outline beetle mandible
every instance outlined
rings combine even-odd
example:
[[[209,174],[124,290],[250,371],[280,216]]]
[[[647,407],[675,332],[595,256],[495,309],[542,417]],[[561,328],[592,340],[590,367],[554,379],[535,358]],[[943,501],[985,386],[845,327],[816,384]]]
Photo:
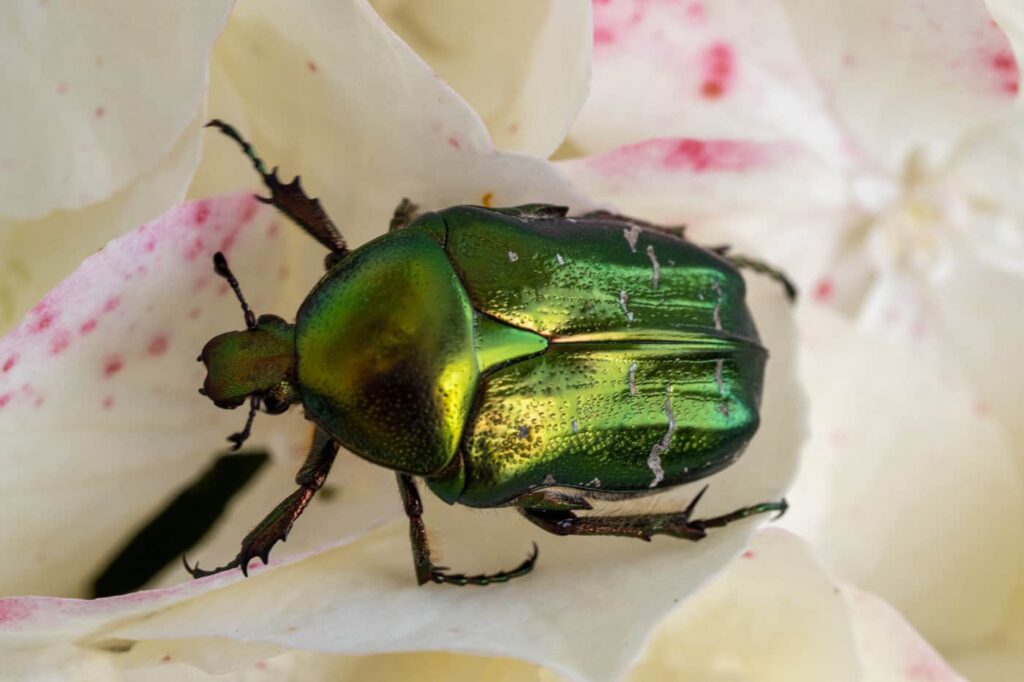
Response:
[[[734,462],[757,429],[766,353],[745,303],[745,285],[738,268],[749,268],[777,279],[793,300],[796,290],[782,272],[756,260],[698,246],[683,237],[681,228],[666,228],[602,211],[568,217],[566,207],[538,204],[496,209],[461,205],[419,215],[408,199],[400,202],[386,234],[351,252],[318,200],[307,197],[298,180],[280,183],[275,169],[268,173],[253,149],[230,125],[216,119],[208,123],[236,141],[259,173],[271,196],[259,200],[274,205],[329,250],[326,273],[300,306],[293,325],[274,315],[254,315],[221,253],[214,255],[215,271],[230,283],[242,306],[247,329],[216,335],[201,351],[208,372],[201,392],[223,409],[250,403],[244,430],[228,437],[236,450],[248,436],[258,409],[277,415],[298,404],[316,427],[312,447],[295,480],[299,487],[245,537],[236,559],[212,572],[184,565],[196,577],[247,565],[254,556],[267,562],[271,546],[285,537],[326,478],[340,446],[394,471],[408,520],[417,582],[484,585],[507,581],[531,572],[538,549],[513,570],[471,576],[447,572],[432,564],[415,476],[447,503],[481,507],[513,506],[538,527],[559,535],[618,535],[648,540],[657,533],[697,541],[710,529],[763,512],[785,512],[786,500],[756,504],[714,518],[690,518],[706,487],[680,512],[610,516],[577,515],[595,499],[620,499],[643,495],[711,475]]]

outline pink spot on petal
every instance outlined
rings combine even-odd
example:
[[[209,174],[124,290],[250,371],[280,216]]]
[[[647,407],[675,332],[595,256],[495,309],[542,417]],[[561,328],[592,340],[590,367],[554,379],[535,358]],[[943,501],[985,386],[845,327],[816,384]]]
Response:
[[[118,373],[124,366],[124,362],[122,358],[118,356],[109,356],[104,361],[102,369],[104,377],[108,378]]]
[[[280,226],[278,222],[274,220],[269,226],[267,230],[267,235],[268,239],[273,239],[277,237],[280,230]]]
[[[157,243],[154,238],[148,238],[144,244],[144,250],[150,253],[154,251],[156,247]]]
[[[10,392],[6,392],[0,395],[0,408],[5,407],[9,403],[11,399],[13,394]]]
[[[35,317],[29,326],[29,332],[35,334],[40,333],[51,327],[55,319],[55,315],[44,307],[38,306],[34,309]]]
[[[244,223],[249,223],[255,215],[259,207],[259,203],[254,196],[250,195],[244,205],[241,215],[241,221]]]
[[[102,119],[105,115],[106,111],[104,107],[100,106],[95,109],[94,114],[97,119]]]
[[[69,347],[71,340],[70,334],[67,330],[62,330],[56,334],[51,344],[50,351],[51,355],[57,355],[65,351]]]
[[[69,88],[68,84],[66,82],[62,82],[57,85],[56,90],[57,93],[62,95],[67,93]]]
[[[103,312],[108,313],[113,312],[120,304],[121,300],[119,296],[113,296],[106,300],[103,307]]]
[[[102,408],[108,410],[113,407],[115,402],[113,396],[106,396],[102,399],[101,404]]]
[[[746,559],[750,559],[755,557],[755,552],[754,552],[750,550],[747,550],[743,552],[741,556]]]
[[[1013,54],[1009,49],[998,52],[991,57],[990,64],[999,79],[1003,91],[1008,94],[1015,95],[1019,89],[1020,80],[1019,67]]]
[[[199,201],[194,204],[193,213],[193,222],[197,227],[205,224],[209,217],[211,212],[209,202],[205,201]]]
[[[699,2],[690,2],[685,9],[687,16],[696,21],[703,20],[706,16],[706,11],[704,5]]]
[[[43,396],[37,396],[33,402],[33,406],[34,408],[38,408],[42,406],[43,405],[45,401]]]
[[[11,597],[13,598],[0,599],[0,623],[9,623],[24,620],[29,618],[35,610],[35,606],[27,598]]]
[[[594,45],[607,45],[613,43],[615,39],[615,33],[610,27],[595,27],[593,34],[593,39]]]
[[[733,50],[725,43],[719,42],[713,44],[706,49],[702,57],[703,69],[703,80],[701,86],[701,94],[708,99],[716,99],[726,94],[731,85],[734,78],[735,66],[735,59]]]
[[[455,149],[460,149],[461,145],[458,137],[453,135],[454,136],[449,137],[448,142],[449,146]]]
[[[989,403],[983,400],[979,400],[974,403],[973,409],[974,415],[981,420],[987,417],[991,414],[991,407]]]
[[[189,310],[187,315],[189,319],[197,319],[201,313],[201,309],[197,307],[194,307]]]
[[[219,296],[224,296],[230,291],[230,287],[226,282],[222,282],[218,287],[216,293]]]
[[[17,361],[17,356],[13,355],[8,357],[0,369],[3,373],[7,373],[13,368]]]
[[[309,72],[314,74],[318,72],[318,65],[313,61],[311,60],[306,63]]]
[[[151,340],[147,347],[147,352],[150,356],[157,357],[161,356],[166,352],[168,345],[168,340],[166,336],[162,335],[158,335]]]
[[[812,295],[813,300],[823,303],[831,302],[834,299],[835,291],[834,281],[830,278],[825,277],[821,279],[815,284]]]
[[[282,265],[278,270],[278,279],[283,281],[287,279],[289,275],[289,269],[287,265]]]
[[[747,141],[725,140],[701,140],[690,138],[656,138],[624,146],[597,157],[593,157],[586,162],[597,171],[610,175],[628,175],[637,171],[661,170],[672,172],[726,172],[745,171],[765,164],[772,159],[780,145],[752,143]]]

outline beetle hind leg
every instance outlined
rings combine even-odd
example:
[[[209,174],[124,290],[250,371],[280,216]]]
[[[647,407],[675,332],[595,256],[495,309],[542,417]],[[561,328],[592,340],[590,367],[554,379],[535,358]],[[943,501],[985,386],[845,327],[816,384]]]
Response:
[[[317,429],[309,455],[295,478],[300,488],[286,498],[257,525],[243,540],[238,555],[226,565],[210,570],[199,569],[198,563],[192,568],[182,556],[185,568],[196,579],[239,567],[244,575],[248,576],[248,564],[254,558],[260,558],[265,565],[268,561],[270,550],[278,541],[285,541],[294,523],[303,512],[314,495],[323,485],[333,463],[338,449],[338,444]]]
[[[740,269],[748,269],[759,274],[766,275],[783,286],[790,302],[796,302],[798,295],[798,291],[795,285],[783,271],[771,265],[760,260],[737,254],[730,254],[728,245],[709,249],[726,259],[736,267]]]
[[[543,529],[557,535],[606,535],[628,537],[649,541],[653,535],[661,534],[697,542],[706,536],[708,528],[723,527],[733,522],[759,514],[774,511],[784,513],[788,505],[785,500],[759,504],[741,508],[724,515],[702,519],[691,519],[698,502],[707,490],[706,485],[682,512],[613,516],[577,516],[573,511],[565,509],[546,509],[528,506],[520,506],[520,512],[529,520]]]
[[[539,551],[535,543],[530,556],[514,569],[488,574],[471,575],[447,573],[448,568],[432,564],[425,526],[422,519],[422,502],[412,477],[407,474],[397,473],[397,480],[404,508],[410,523],[410,540],[412,545],[414,564],[418,584],[422,585],[429,582],[462,586],[469,585],[485,586],[491,584],[507,582],[515,578],[524,576],[531,572],[537,559]]]

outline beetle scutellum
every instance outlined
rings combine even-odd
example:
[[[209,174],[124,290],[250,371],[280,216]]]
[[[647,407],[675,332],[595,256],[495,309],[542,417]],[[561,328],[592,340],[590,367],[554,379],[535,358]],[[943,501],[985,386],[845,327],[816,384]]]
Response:
[[[647,539],[658,533],[698,541],[710,529],[756,514],[786,510],[785,500],[755,504],[715,518],[690,519],[701,493],[681,512],[618,516],[579,516],[576,511],[591,509],[588,498],[637,496],[705,477],[732,464],[756,430],[766,354],[744,300],[745,286],[737,268],[748,267],[779,280],[792,298],[796,292],[782,273],[758,261],[698,247],[673,230],[600,211],[569,218],[564,207],[538,204],[499,209],[463,205],[415,216],[415,206],[404,200],[396,210],[387,234],[351,252],[317,200],[306,197],[297,179],[283,185],[232,127],[216,120],[209,123],[240,143],[272,194],[267,200],[330,250],[326,273],[301,305],[293,325],[274,315],[254,317],[221,253],[215,256],[215,270],[228,280],[242,304],[247,330],[223,333],[208,342],[199,356],[209,371],[201,392],[223,409],[251,403],[245,430],[229,437],[237,448],[246,438],[258,408],[275,415],[298,403],[315,426],[313,446],[295,481],[300,485],[245,538],[236,559],[213,572],[185,566],[196,577],[237,567],[244,572],[253,556],[266,562],[272,545],[283,539],[325,479],[340,446],[394,471],[408,518],[417,582],[487,585],[527,574],[536,562],[537,550],[514,570],[471,576],[443,572],[431,563],[415,476],[446,502],[478,507],[514,506],[532,523],[554,534],[615,535]]]

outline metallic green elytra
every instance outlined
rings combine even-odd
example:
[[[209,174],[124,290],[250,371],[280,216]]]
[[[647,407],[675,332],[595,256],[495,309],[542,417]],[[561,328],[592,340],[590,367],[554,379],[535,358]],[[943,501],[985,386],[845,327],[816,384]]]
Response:
[[[552,533],[620,535],[645,539],[660,533],[697,541],[711,528],[766,511],[785,511],[785,501],[756,504],[716,518],[691,519],[696,500],[676,513],[588,517],[575,511],[591,509],[587,499],[633,497],[706,477],[734,462],[757,430],[766,354],[745,301],[745,283],[737,268],[746,266],[775,278],[794,294],[786,277],[763,263],[701,247],[683,238],[680,229],[663,228],[603,211],[569,218],[564,207],[537,204],[503,209],[457,206],[416,216],[413,204],[401,202],[387,234],[351,252],[317,201],[306,197],[298,182],[280,183],[232,127],[215,120],[213,124],[240,143],[262,176],[274,204],[330,250],[327,272],[301,305],[292,324],[269,314],[255,319],[221,255],[215,269],[230,282],[242,302],[248,329],[219,335],[207,343],[200,357],[209,371],[202,392],[223,408],[251,402],[246,429],[230,438],[240,446],[260,406],[274,414],[298,404],[316,427],[313,449],[296,479],[300,487],[247,536],[236,559],[218,570],[247,566],[252,556],[266,560],[272,544],[284,537],[326,477],[339,446],[395,472],[409,519],[417,581],[485,585],[529,573],[537,551],[514,570],[474,576],[442,572],[431,563],[414,475],[445,501],[475,507],[515,506],[531,522]]]

